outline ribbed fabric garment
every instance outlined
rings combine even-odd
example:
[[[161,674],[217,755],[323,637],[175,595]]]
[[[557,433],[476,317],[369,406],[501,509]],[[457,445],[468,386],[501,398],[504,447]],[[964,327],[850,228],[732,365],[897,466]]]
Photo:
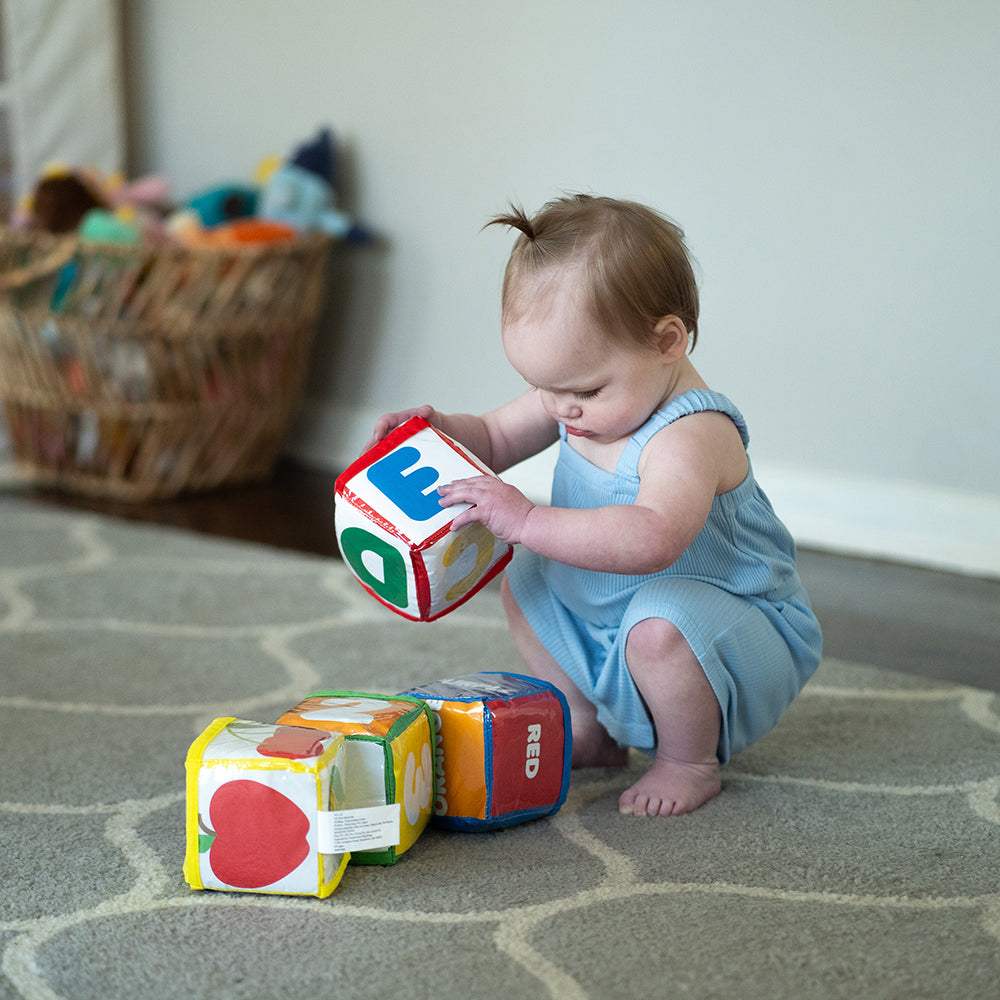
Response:
[[[596,706],[599,720],[619,744],[654,751],[657,738],[650,717],[625,663],[625,644],[631,627],[652,616],[674,623],[692,648],[719,700],[723,721],[717,755],[722,763],[772,730],[819,663],[822,634],[796,570],[794,542],[750,471],[737,488],[715,498],[705,526],[684,554],[667,569],[652,575],[627,575],[583,570],[548,560],[526,549],[519,550],[507,572],[512,592],[533,630],[579,690]],[[552,492],[552,506],[582,508],[634,503],[639,487],[637,468],[640,455],[652,436],[675,420],[700,412],[718,411],[732,418],[746,447],[750,440],[743,416],[724,395],[706,390],[691,390],[656,412],[630,439],[613,474],[596,467],[571,448],[563,427]]]

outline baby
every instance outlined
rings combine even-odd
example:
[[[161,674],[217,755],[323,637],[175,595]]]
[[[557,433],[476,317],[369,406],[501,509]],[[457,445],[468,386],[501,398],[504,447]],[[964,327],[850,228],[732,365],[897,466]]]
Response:
[[[380,417],[369,446],[412,415],[420,415],[462,443],[498,473],[560,441],[550,506],[535,505],[513,486],[486,475],[441,486],[441,505],[474,504],[453,522],[456,529],[477,520],[503,540],[521,547],[505,575],[503,599],[515,643],[529,671],[562,689],[572,710],[573,766],[621,766],[633,746],[654,757],[650,768],[619,799],[619,812],[642,816],[681,814],[696,809],[721,791],[720,764],[770,731],[819,664],[822,634],[797,573],[794,543],[755,481],[746,452],[748,435],[742,415],[725,396],[710,390],[688,358],[697,336],[699,294],[681,230],[657,212],[632,202],[580,195],[553,200],[531,219],[517,208],[490,221],[519,231],[506,271],[502,295],[502,342],[510,363],[529,385],[528,391],[484,415],[441,414],[429,405]]]

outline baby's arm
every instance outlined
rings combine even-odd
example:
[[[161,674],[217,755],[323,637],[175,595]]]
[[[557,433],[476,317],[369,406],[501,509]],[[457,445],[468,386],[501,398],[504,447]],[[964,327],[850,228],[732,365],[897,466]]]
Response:
[[[468,414],[443,414],[429,405],[383,415],[378,421],[365,450],[373,446],[394,428],[414,416],[420,416],[467,448],[493,471],[501,472],[547,447],[558,438],[558,425],[544,412],[537,394],[529,391],[498,408],[480,416]]]
[[[686,417],[657,434],[645,448],[640,466],[640,487],[635,504],[586,509],[535,506],[515,488],[489,477],[477,477],[440,487],[444,504],[471,503],[477,505],[458,515],[452,527],[456,529],[472,521],[480,521],[502,540],[522,544],[547,558],[583,569],[630,574],[654,573],[675,562],[696,537],[706,521],[713,500],[730,471],[732,423],[725,417],[721,423],[712,413],[706,421],[697,416]]]

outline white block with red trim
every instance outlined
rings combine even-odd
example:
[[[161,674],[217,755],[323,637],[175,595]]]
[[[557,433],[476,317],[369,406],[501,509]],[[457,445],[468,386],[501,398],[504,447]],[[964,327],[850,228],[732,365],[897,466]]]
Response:
[[[364,588],[388,608],[413,621],[432,621],[451,611],[474,594],[509,562],[513,550],[476,521],[454,532],[452,522],[469,504],[441,508],[437,487],[458,479],[493,473],[456,442],[418,416],[403,423],[348,468],[335,482],[336,539],[346,562]]]

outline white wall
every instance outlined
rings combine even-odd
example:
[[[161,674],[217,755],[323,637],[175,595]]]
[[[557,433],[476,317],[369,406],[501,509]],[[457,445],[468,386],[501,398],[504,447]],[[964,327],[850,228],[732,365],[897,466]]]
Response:
[[[1000,357],[996,300],[1000,259],[1000,5],[994,0],[844,0],[840,2],[713,0],[509,0],[495,4],[400,0],[134,0],[126,5],[135,169],[166,171],[180,196],[216,180],[248,177],[261,157],[286,151],[324,122],[332,124],[346,147],[345,202],[386,237],[385,248],[339,254],[330,320],[317,347],[306,408],[291,447],[334,468],[354,457],[378,412],[416,403],[479,411],[521,389],[498,344],[498,288],[510,237],[479,226],[511,198],[532,209],[566,188],[651,202],[684,225],[703,272],[703,322],[694,361],[712,386],[730,395],[749,417],[754,464],[800,541],[1000,574],[1000,451],[995,399]],[[537,468],[524,474],[529,485],[545,480]]]

